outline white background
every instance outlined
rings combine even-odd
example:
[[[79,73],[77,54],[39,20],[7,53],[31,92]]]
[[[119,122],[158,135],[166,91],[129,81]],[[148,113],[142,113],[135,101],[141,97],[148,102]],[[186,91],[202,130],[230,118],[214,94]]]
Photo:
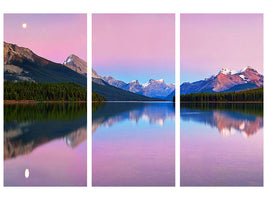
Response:
[[[176,155],[176,187],[91,187],[91,131],[91,101],[88,102],[88,122],[87,165],[88,169],[87,176],[87,187],[3,187],[3,106],[0,106],[0,128],[1,132],[0,141],[0,199],[8,200],[17,199],[47,199],[69,199],[73,200],[86,199],[125,200],[132,199],[136,200],[143,199],[162,199],[166,200],[173,199],[203,199],[207,200],[210,199],[215,200],[219,199],[230,200],[234,199],[238,200],[251,199],[256,200],[267,199],[267,189],[264,187],[180,187],[180,151],[179,98],[176,98]],[[92,1],[88,0],[66,0],[62,1],[50,0],[41,1],[35,0],[1,0],[0,7],[1,12],[0,19],[0,41],[3,46],[3,13],[87,13],[87,42],[88,40],[87,49],[88,77],[91,77],[91,13],[176,13],[176,90],[179,95],[180,75],[180,13],[263,13],[267,12],[267,8],[266,1],[255,0],[251,1],[239,0],[225,0],[221,1],[211,0],[186,0],[180,1],[176,0],[136,0],[132,1],[122,0],[96,0]],[[0,50],[1,75],[0,76],[0,105],[3,105],[3,50]],[[91,94],[91,82],[88,80],[88,100],[90,100]],[[264,158],[266,158],[266,141],[264,144]],[[266,165],[264,165],[264,172],[266,172]],[[264,59],[267,55],[264,51]],[[266,182],[266,175],[263,182]],[[266,38],[265,32],[263,37]]]

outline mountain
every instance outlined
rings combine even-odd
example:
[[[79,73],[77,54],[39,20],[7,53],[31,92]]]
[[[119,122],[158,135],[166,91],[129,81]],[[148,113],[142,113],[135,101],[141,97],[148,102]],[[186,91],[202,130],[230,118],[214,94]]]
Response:
[[[111,85],[102,78],[102,77],[98,75],[94,69],[92,69],[92,91],[105,97],[107,101],[158,101],[161,99],[151,98],[141,95],[137,94],[127,91],[124,90]]]
[[[141,95],[126,91],[116,87],[110,85],[101,79],[96,78],[92,78],[92,91],[97,93],[103,96],[108,100],[106,101],[160,101],[161,99],[152,98]]]
[[[122,81],[119,81],[110,76],[105,76],[103,79],[108,83],[113,86],[120,88],[124,87],[128,84]]]
[[[85,76],[78,73],[66,66],[61,64],[55,63],[39,56],[34,53],[29,49],[24,47],[20,47],[14,44],[4,42],[4,79],[11,81],[22,81],[45,82],[73,82],[81,85],[87,87],[87,79]]]
[[[158,101],[163,99],[174,90],[174,84],[166,84],[163,79],[156,81],[152,79],[146,84],[140,84],[138,80],[135,80],[128,83],[118,80],[110,76],[101,77],[93,68],[92,73],[93,91],[105,97],[109,101]]]
[[[96,78],[104,80],[103,79],[103,78],[97,74],[97,73],[92,67],[92,78]]]
[[[103,79],[108,83],[113,86],[117,87],[124,90],[139,94],[150,97],[157,98],[164,98],[175,90],[175,85],[173,84],[166,84],[164,80],[162,79],[158,80],[150,79],[147,83],[143,84],[140,84],[138,80],[134,80],[128,83],[126,83],[122,81],[117,80],[114,78],[110,76],[105,76]]]
[[[175,89],[173,92],[166,97],[165,96],[165,100],[169,101],[173,101],[173,97],[175,96]]]
[[[67,60],[63,62],[63,66],[64,65],[68,67],[74,71],[85,76],[87,76],[87,63],[83,60],[77,56],[73,54],[72,54],[66,59]]]
[[[209,78],[191,83],[187,82],[182,84],[180,87],[180,93],[183,94],[197,93],[206,92],[210,93],[223,92],[239,91],[261,87],[263,86],[263,75],[259,74],[256,70],[250,67],[246,67],[238,72],[225,68],[222,68],[217,75],[214,75]]]
[[[168,95],[174,91],[175,87],[175,85],[173,84],[168,84],[162,79],[158,80],[150,79],[149,82],[146,83],[142,85],[142,87],[144,91],[143,95],[149,96],[153,97],[164,98]]]

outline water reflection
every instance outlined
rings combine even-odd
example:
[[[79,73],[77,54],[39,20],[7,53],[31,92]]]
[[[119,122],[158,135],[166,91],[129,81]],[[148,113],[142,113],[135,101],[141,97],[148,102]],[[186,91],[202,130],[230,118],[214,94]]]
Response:
[[[91,115],[93,116],[92,123],[92,132],[94,133],[98,128],[102,126],[109,127],[117,123],[125,120],[129,120],[136,124],[141,120],[146,120],[150,125],[157,124],[160,126],[163,126],[165,120],[169,120],[174,119],[175,115],[175,109],[172,103],[129,103],[125,102],[125,103],[104,103]]]
[[[182,103],[181,106],[181,124],[181,136],[180,161],[181,169],[180,174],[181,186],[263,186],[263,104],[247,104],[240,103],[234,104],[229,103],[223,104]]]
[[[86,153],[87,127],[86,104],[62,104],[46,104],[4,105],[4,155],[5,185],[86,185]],[[75,159],[80,158],[74,162],[81,165],[80,170],[84,173],[71,180],[67,180],[62,176],[68,176],[67,171],[57,167],[63,164],[67,169],[70,164],[71,159]],[[48,177],[44,180],[40,174],[33,176],[33,174],[29,177],[27,182],[23,181],[22,177],[15,179],[12,174],[18,173],[23,167],[28,165],[35,166],[28,169],[27,174],[31,171],[39,170],[44,175],[45,173]],[[45,154],[46,164],[43,163],[41,156]],[[54,161],[55,156],[59,155],[63,156]],[[67,151],[66,148],[73,149],[72,151]],[[73,170],[74,174],[79,168]],[[81,153],[80,148],[84,149]],[[60,169],[62,174],[58,173]],[[50,152],[53,148],[54,152]],[[25,173],[26,177],[26,171],[24,167]],[[85,161],[79,160],[84,159]]]
[[[258,129],[263,128],[262,104],[249,104],[245,110],[244,108],[245,104],[206,104],[204,108],[202,104],[194,104],[196,105],[188,104],[181,104],[181,119],[184,121],[190,121],[190,120],[208,125],[212,127],[216,127],[222,136],[227,136],[235,134],[240,133],[246,137],[249,137],[254,134],[257,133]]]
[[[93,141],[93,172],[92,176],[93,180],[93,186],[174,186],[175,175],[174,138],[174,126],[175,110],[172,103],[106,103],[99,106],[99,109],[93,109],[92,119]]]

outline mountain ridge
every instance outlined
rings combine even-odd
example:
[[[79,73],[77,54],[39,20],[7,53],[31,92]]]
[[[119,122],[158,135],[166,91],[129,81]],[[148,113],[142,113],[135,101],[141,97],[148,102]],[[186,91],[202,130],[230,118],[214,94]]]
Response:
[[[229,69],[227,68],[222,68],[219,72],[219,73],[203,80],[196,81],[191,83],[187,82],[184,83],[180,85],[180,93],[183,94],[197,93],[206,92],[213,93],[220,92],[239,91],[261,87],[263,86],[263,75],[259,74],[256,70],[249,66],[248,66],[237,72]]]
[[[63,66],[64,65],[68,67],[74,71],[85,76],[87,76],[87,62],[86,62],[77,56],[73,54],[72,54],[63,62]]]
[[[138,80],[134,80],[128,83],[127,83],[123,81],[117,80],[114,78],[110,76],[107,76],[103,77],[103,81],[104,80],[111,85],[117,87],[121,89],[135,93],[154,98],[164,98],[166,97],[174,91],[175,87],[175,85],[170,83],[170,84],[164,83],[166,82],[162,79],[157,80],[151,79],[146,83],[142,84],[140,84]]]
[[[107,101],[164,101],[161,99],[152,98],[124,90],[111,85],[110,85],[103,80],[98,78],[93,78],[92,76],[92,91],[105,97]]]
[[[54,83],[59,82],[73,82],[81,85],[87,87],[87,78],[84,76],[74,71],[68,67],[64,65],[57,63],[53,62],[38,55],[28,48],[17,46],[19,45],[4,42],[4,80],[15,81],[21,81],[46,82]]]

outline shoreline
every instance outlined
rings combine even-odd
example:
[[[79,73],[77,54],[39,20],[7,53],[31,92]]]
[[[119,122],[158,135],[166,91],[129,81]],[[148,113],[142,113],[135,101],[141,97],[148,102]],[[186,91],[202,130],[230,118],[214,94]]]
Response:
[[[263,101],[180,101],[180,103],[263,103]]]
[[[63,101],[65,100],[61,101],[63,100],[59,101],[44,101],[28,100],[4,100],[4,104],[29,104],[44,103],[85,103],[88,101]]]
[[[171,101],[92,101],[92,103],[110,103],[108,102],[113,103],[174,103]]]

